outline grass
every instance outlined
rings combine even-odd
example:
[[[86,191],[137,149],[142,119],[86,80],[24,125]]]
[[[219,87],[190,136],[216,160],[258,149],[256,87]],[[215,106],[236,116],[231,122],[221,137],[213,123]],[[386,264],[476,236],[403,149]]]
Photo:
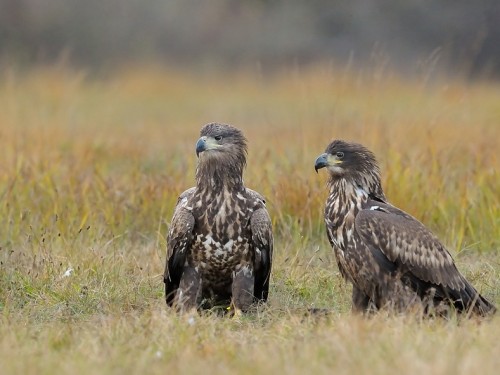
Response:
[[[225,76],[155,68],[119,70],[101,79],[69,69],[53,67],[24,72],[4,70],[0,82],[0,351],[2,373],[44,374],[65,373],[268,373],[400,373],[465,374],[480,369],[483,374],[497,373],[500,325],[498,316],[488,321],[443,321],[379,315],[367,320],[349,314],[349,286],[340,278],[322,223],[326,175],[314,173],[313,162],[332,138],[354,139],[374,150],[381,164],[385,190],[391,202],[410,212],[431,228],[449,248],[461,270],[483,294],[500,306],[500,165],[498,153],[500,134],[500,86],[494,83],[450,81],[407,80],[387,73],[351,72],[320,65],[309,70],[285,70],[268,77],[248,70]],[[196,159],[194,149],[200,126],[209,121],[227,122],[242,128],[250,142],[245,182],[266,195],[274,227],[276,252],[269,305],[238,322],[213,316],[179,317],[164,307],[162,277],[165,255],[165,236],[178,193],[193,185]],[[332,308],[329,317],[311,317],[304,314],[308,307]]]

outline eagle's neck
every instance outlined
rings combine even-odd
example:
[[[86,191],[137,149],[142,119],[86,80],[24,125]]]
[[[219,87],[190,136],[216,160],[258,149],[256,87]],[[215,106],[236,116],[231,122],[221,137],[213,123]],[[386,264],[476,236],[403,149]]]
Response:
[[[244,164],[232,163],[225,163],[220,160],[204,160],[199,162],[196,172],[196,180],[198,188],[202,190],[207,189],[217,192],[217,191],[221,192],[225,190],[239,190],[243,189],[243,184],[242,173]]]
[[[357,186],[343,178],[330,182],[330,192],[325,209],[325,218],[329,227],[336,231],[339,230],[350,230],[354,224],[354,220],[353,220],[362,206],[369,198],[369,193],[365,191],[362,187]]]
[[[335,248],[341,250],[340,254],[342,254],[347,245],[352,239],[354,233],[355,217],[369,199],[385,202],[386,200],[379,180],[373,179],[356,180],[351,178],[339,177],[341,178],[332,178],[329,182],[330,192],[325,209],[325,221],[329,232],[329,236],[333,243]]]

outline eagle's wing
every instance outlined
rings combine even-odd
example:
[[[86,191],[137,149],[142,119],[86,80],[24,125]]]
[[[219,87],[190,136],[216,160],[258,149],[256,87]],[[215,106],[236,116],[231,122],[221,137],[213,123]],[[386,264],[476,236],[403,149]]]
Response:
[[[255,258],[254,270],[255,274],[254,295],[259,300],[266,301],[268,296],[269,283],[272,264],[273,248],[273,242],[272,225],[270,217],[265,207],[265,199],[259,193],[247,188],[247,193],[254,199],[261,202],[260,207],[253,212],[250,221],[250,225],[252,237],[252,243],[256,253]]]
[[[381,267],[386,267],[381,259],[387,259],[395,265],[404,265],[415,277],[426,282],[446,287],[457,291],[462,290],[466,287],[467,283],[456,267],[450,254],[439,241],[424,225],[414,218],[400,210],[390,205],[373,201],[367,207],[359,212],[355,220],[355,229],[364,243],[370,250]]]
[[[191,196],[193,195],[195,188],[190,188],[182,193],[178,199],[170,226],[167,238],[167,259],[164,276],[166,299],[168,305],[172,304],[182,276],[187,250],[190,246],[193,239],[193,231],[195,220],[188,203]]]

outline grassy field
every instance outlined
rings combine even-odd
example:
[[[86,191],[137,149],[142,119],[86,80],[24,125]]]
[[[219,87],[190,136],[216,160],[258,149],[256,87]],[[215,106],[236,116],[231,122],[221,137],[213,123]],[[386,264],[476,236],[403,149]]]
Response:
[[[500,365],[500,317],[485,321],[445,321],[378,315],[368,320],[350,315],[349,286],[340,278],[322,223],[326,173],[314,174],[314,161],[332,138],[355,140],[371,148],[380,160],[386,194],[391,202],[410,212],[431,228],[449,248],[461,270],[484,295],[500,306],[500,84],[425,79],[406,80],[378,71],[351,72],[322,65],[308,70],[291,69],[269,76],[250,71],[217,76],[162,69],[124,69],[99,79],[81,72],[57,67],[25,72],[7,70],[0,73],[0,368],[1,374],[76,374],[255,373],[438,374],[496,373]],[[269,305],[239,321],[213,316],[180,317],[164,307],[162,275],[165,259],[165,236],[178,193],[193,185],[196,160],[194,148],[202,124],[213,121],[227,122],[243,129],[250,143],[245,183],[266,196],[275,231],[275,256]],[[333,312],[327,317],[307,316],[308,307],[328,308]]]

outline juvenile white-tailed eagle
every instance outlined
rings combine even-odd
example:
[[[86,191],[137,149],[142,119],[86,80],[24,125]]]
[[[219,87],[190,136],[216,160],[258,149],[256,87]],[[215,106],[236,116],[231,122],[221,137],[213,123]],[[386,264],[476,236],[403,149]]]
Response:
[[[327,167],[329,174],[329,196],[326,201],[325,218],[328,238],[333,248],[341,275],[353,285],[352,303],[354,311],[366,311],[388,308],[400,311],[421,307],[425,313],[447,314],[451,308],[459,312],[471,311],[480,315],[492,313],[497,309],[478,293],[475,289],[458,271],[451,256],[435,235],[413,217],[388,203],[381,186],[380,171],[373,153],[361,145],[335,139],[315,161],[315,170]]]
[[[166,301],[169,306],[176,305],[181,311],[193,308],[209,308],[230,303],[237,313],[247,310],[253,302],[267,301],[273,250],[273,239],[271,221],[266,208],[264,198],[258,193],[244,186],[242,175],[246,163],[247,141],[240,130],[229,125],[214,123],[210,123],[201,128],[200,137],[196,145],[198,164],[196,172],[196,186],[187,190],[180,195],[174,212],[167,239],[168,252],[164,278],[166,289]]]

